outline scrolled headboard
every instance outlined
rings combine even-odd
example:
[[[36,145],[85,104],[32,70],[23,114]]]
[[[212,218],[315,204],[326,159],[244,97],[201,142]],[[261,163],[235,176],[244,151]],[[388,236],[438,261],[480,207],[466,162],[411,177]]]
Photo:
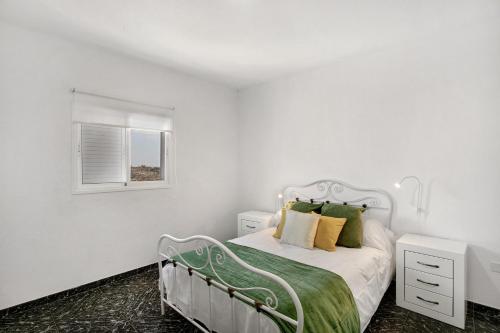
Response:
[[[282,192],[284,204],[289,201],[298,199],[304,201],[324,202],[328,201],[332,203],[345,204],[368,208],[364,214],[368,218],[374,218],[385,224],[386,227],[390,229],[391,225],[394,207],[394,202],[392,196],[385,190],[374,188],[365,188],[354,186],[342,181],[336,180],[328,179],[326,180],[319,180],[306,185],[294,185],[285,187]]]

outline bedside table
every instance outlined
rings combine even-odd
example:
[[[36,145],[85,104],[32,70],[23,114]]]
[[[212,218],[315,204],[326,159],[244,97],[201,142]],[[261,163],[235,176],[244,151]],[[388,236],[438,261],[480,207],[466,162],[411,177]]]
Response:
[[[238,237],[240,237],[269,227],[274,213],[265,212],[259,211],[249,211],[238,214]]]
[[[410,310],[464,329],[465,324],[466,310],[467,309],[465,297],[466,293],[466,261],[467,243],[413,234],[405,234],[396,242],[397,305]]]

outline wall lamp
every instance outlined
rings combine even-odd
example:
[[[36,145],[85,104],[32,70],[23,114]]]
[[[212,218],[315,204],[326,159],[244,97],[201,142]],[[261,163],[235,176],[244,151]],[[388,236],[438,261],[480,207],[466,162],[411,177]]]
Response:
[[[401,185],[407,180],[412,180],[416,182],[417,184],[416,192],[417,194],[417,215],[423,214],[424,210],[422,207],[422,199],[423,185],[419,178],[415,176],[404,176],[400,181],[394,184],[394,185],[397,189],[401,188]]]
[[[276,211],[280,210],[283,206],[283,194],[281,193],[280,192],[277,196],[275,209]]]

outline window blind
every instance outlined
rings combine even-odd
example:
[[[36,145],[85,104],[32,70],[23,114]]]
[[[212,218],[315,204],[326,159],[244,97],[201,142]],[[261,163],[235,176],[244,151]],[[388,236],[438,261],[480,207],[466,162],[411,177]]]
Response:
[[[72,116],[73,122],[109,125],[120,127],[128,128],[147,129],[165,131],[173,131],[173,122],[172,111],[164,108],[157,107],[132,103],[110,98],[106,98],[82,93],[74,93],[74,98],[72,112]]]
[[[126,182],[125,161],[125,129],[117,127],[98,125],[82,124],[81,129],[81,145],[82,177],[82,184],[89,184],[112,183]]]

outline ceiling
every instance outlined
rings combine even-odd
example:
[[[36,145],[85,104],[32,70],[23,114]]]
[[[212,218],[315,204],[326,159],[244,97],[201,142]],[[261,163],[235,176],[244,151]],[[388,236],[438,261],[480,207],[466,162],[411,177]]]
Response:
[[[8,21],[106,47],[189,73],[236,87],[243,87],[272,79],[287,74],[322,65],[340,58],[383,46],[402,42],[425,34],[434,33],[455,26],[483,19],[499,12],[499,0],[142,0],[0,0],[0,17]]]

